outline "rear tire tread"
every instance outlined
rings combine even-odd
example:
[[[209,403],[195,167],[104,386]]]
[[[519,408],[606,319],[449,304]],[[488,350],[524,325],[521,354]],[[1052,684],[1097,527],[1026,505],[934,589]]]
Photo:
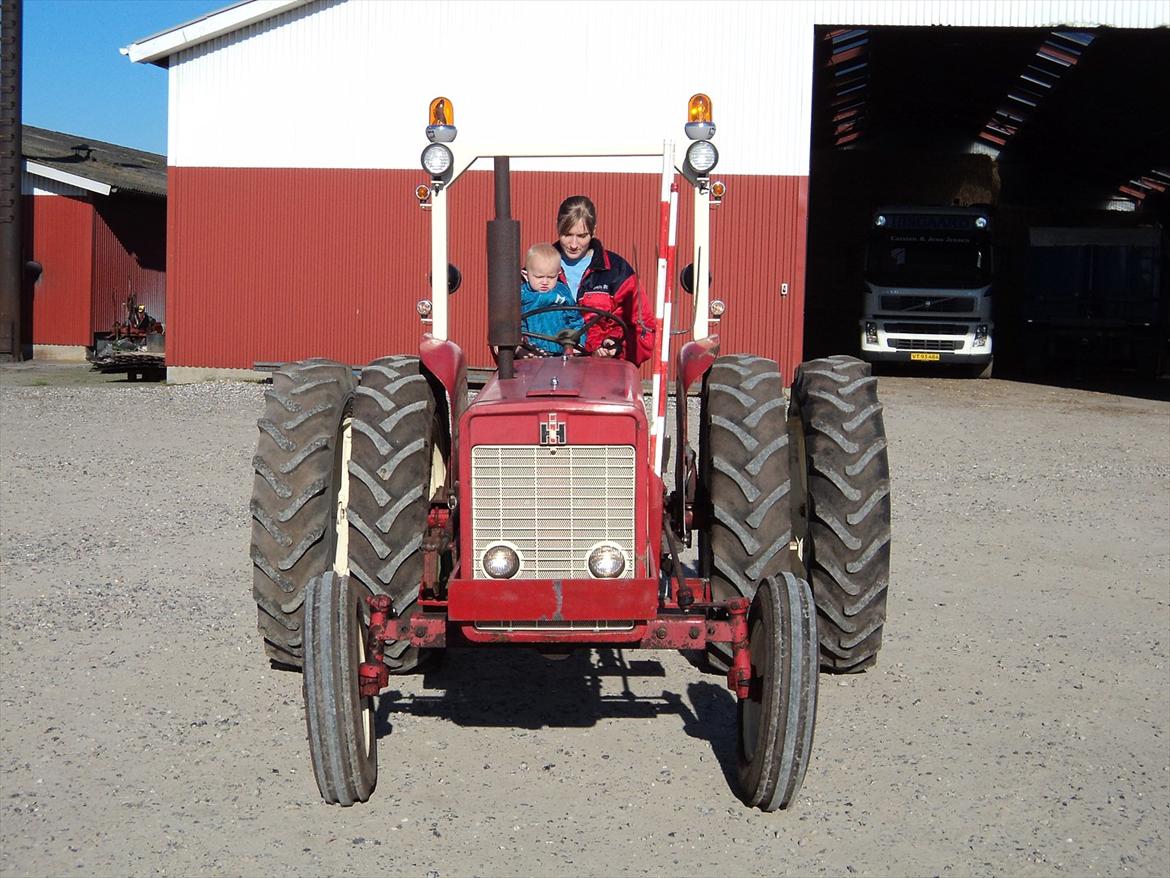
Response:
[[[363,369],[354,404],[353,437],[350,466],[349,533],[350,573],[373,593],[390,595],[396,615],[409,615],[416,606],[423,562],[421,545],[431,498],[427,494],[431,478],[432,444],[436,437],[436,402],[434,393],[416,357],[396,356],[378,360]],[[422,660],[418,650],[403,642],[385,644],[385,660],[392,673],[404,673],[414,669]]]
[[[818,611],[822,668],[839,672],[857,672],[873,665],[881,645],[889,583],[890,511],[889,471],[882,408],[869,364],[845,355],[806,362],[798,367],[791,392],[795,421],[803,430],[807,461],[807,510],[809,517],[804,556]]]
[[[783,569],[792,532],[790,504],[784,501],[791,489],[787,433],[782,378],[776,362],[758,356],[732,355],[717,358],[706,378],[700,421],[700,504],[706,506],[706,526],[700,529],[700,563],[710,575],[714,600],[718,601],[739,595],[752,599],[761,581]],[[708,654],[714,670],[727,670],[731,651],[722,644],[710,646]]]
[[[311,577],[332,568],[334,547],[332,526],[337,485],[333,485],[337,435],[355,390],[350,367],[326,360],[314,359],[286,365],[273,375],[271,388],[265,392],[265,409],[257,423],[259,436],[253,462],[255,475],[251,502],[252,526],[253,593],[257,605],[258,625],[269,658],[284,665],[299,668],[303,661],[303,594]]]

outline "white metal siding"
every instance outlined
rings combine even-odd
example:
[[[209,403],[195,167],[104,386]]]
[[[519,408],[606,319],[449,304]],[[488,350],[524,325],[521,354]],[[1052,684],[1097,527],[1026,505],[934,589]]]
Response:
[[[768,0],[713,2],[546,0],[540,3],[469,0],[406,1],[321,0],[179,52],[170,61],[169,162],[179,166],[417,168],[428,100],[441,93],[453,99],[461,138],[502,140],[501,132],[514,133],[518,140],[560,138],[566,144],[681,140],[686,99],[697,90],[712,96],[723,173],[808,175],[814,25],[818,24],[1040,27],[1057,25],[1139,27],[1170,26],[1170,4],[1164,0],[1054,0],[1030,2],[956,0],[861,2],[772,2]],[[642,159],[590,163],[592,170],[656,170]],[[554,170],[581,167],[561,160],[519,162],[516,167]]]
[[[685,13],[690,7],[671,2],[517,3],[451,1],[419,3],[353,1],[308,6],[179,53],[170,67],[169,162],[179,166],[259,167],[415,168],[425,140],[426,108],[432,97],[443,93],[453,100],[461,140],[480,136],[497,142],[506,131],[518,140],[556,138],[567,144],[682,140],[687,98],[698,90],[712,95],[717,127],[732,134],[715,138],[727,173],[807,174],[813,33],[810,4],[720,3],[708,6],[705,25]],[[657,170],[653,160],[613,160],[607,165],[591,161],[591,170]],[[516,166],[552,170],[583,166],[545,160]]]
[[[87,198],[91,193],[77,187],[61,182],[23,171],[21,179],[22,195],[45,196],[67,196]]]

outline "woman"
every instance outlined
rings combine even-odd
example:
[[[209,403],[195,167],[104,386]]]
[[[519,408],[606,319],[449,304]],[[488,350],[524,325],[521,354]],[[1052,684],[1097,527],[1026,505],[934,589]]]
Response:
[[[656,333],[653,309],[642,289],[634,270],[621,256],[605,249],[596,235],[596,208],[588,197],[579,194],[563,201],[558,211],[557,222],[558,241],[554,245],[561,254],[561,278],[572,292],[578,305],[612,313],[627,324],[630,332],[624,334],[619,324],[587,312],[582,315],[586,324],[592,323],[585,340],[585,351],[598,356],[621,356],[639,366],[648,359],[654,351]]]

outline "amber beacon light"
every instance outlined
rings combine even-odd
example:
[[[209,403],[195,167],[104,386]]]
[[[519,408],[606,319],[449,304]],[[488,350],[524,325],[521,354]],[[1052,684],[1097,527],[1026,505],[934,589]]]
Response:
[[[434,180],[447,182],[455,158],[450,148],[445,145],[455,139],[457,132],[454,122],[454,107],[447,97],[437,97],[430,102],[426,135],[430,142],[423,152],[421,158],[421,164]]]
[[[448,143],[454,140],[457,134],[454,118],[454,107],[449,98],[440,96],[433,99],[430,103],[428,115],[427,137],[431,142]]]
[[[688,103],[688,120],[685,126],[685,132],[687,137],[692,140],[709,140],[715,135],[715,126],[713,122],[712,102],[708,95],[700,92],[691,97]]]

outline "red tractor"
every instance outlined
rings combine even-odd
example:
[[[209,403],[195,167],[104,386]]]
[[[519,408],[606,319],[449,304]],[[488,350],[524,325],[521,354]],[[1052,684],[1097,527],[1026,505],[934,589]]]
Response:
[[[708,333],[724,306],[708,300],[708,213],[723,189],[708,176],[716,163],[709,99],[697,94],[690,103],[689,148],[626,146],[603,154],[655,156],[663,165],[656,305],[661,354],[648,416],[637,368],[625,359],[585,356],[581,334],[561,334],[562,354],[526,359],[512,357],[521,340],[519,230],[510,213],[509,157],[564,155],[561,150],[456,146],[450,101],[433,101],[423,162],[432,182],[418,191],[432,219],[431,297],[418,310],[430,325],[416,353],[379,359],[361,370],[321,359],[287,365],[274,375],[259,428],[253,500],[254,591],[267,655],[278,665],[302,668],[310,752],[320,792],[327,802],[348,805],[368,799],[376,781],[375,699],[393,675],[419,668],[446,648],[531,647],[550,653],[595,647],[683,650],[725,677],[738,699],[738,774],[744,802],[768,811],[795,801],[810,760],[819,669],[853,672],[873,664],[881,642],[889,567],[889,486],[882,411],[868,365],[847,356],[811,361],[798,367],[788,404],[776,361],[746,354],[720,355],[718,336]],[[469,403],[464,354],[447,336],[448,269],[445,200],[449,188],[478,157],[493,157],[496,218],[488,222],[490,343],[498,352],[498,371]],[[679,175],[695,191],[695,259],[686,275],[696,302],[692,338],[667,364]],[[667,366],[673,366],[677,419],[671,443],[665,435]],[[699,392],[699,436],[688,436],[686,394]],[[684,567],[678,555],[697,535],[697,572]],[[672,490],[662,478],[668,448],[674,449]],[[583,322],[620,319],[590,311]]]

